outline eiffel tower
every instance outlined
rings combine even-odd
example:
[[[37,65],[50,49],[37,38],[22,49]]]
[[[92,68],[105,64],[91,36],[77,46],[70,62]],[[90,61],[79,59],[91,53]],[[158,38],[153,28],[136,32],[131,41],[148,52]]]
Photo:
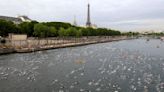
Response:
[[[87,27],[91,27],[92,26],[90,16],[90,4],[88,2],[88,7],[87,16],[87,20],[86,25]]]
[[[75,15],[74,18],[73,25],[76,26],[77,26],[76,17]]]

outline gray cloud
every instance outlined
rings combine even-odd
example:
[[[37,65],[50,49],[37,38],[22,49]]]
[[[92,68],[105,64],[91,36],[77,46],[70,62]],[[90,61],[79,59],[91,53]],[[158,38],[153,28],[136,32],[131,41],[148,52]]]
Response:
[[[164,25],[163,27],[164,21],[164,5],[163,7],[164,0],[90,0],[91,6],[91,12],[92,22],[100,27],[108,27],[117,29],[121,30],[125,30],[127,31],[132,30],[136,31],[137,30],[164,30]],[[79,25],[85,25],[86,20],[87,0],[0,0],[0,15],[12,16],[23,15],[27,15],[31,18],[40,21],[55,21],[72,22],[73,20],[74,15],[76,15],[77,21]]]

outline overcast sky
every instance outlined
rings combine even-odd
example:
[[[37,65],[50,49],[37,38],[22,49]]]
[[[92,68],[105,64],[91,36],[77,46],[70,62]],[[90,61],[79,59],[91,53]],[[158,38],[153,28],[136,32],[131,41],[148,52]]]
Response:
[[[97,25],[100,27],[105,27],[117,29],[125,31],[152,30],[164,30],[164,0],[90,0],[91,8],[91,19],[92,23]],[[0,0],[0,15],[10,16],[25,15],[29,16],[29,18],[39,21],[60,21],[73,23],[74,16],[76,16],[77,22],[80,25],[85,25],[86,21],[87,5],[88,1],[86,0]]]

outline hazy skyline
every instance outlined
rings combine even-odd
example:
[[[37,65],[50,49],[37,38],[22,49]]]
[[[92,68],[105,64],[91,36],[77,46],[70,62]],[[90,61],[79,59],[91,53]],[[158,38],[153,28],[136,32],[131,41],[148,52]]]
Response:
[[[123,31],[127,31],[150,30],[164,30],[164,8],[163,3],[164,5],[164,0],[90,0],[91,8],[91,19],[92,23],[98,25],[98,27],[106,27],[116,29]],[[78,25],[84,25],[86,24],[87,10],[87,5],[88,1],[86,0],[0,0],[0,15],[9,16],[26,15],[30,17],[32,19],[39,21],[57,21],[68,22],[72,23],[75,15]]]

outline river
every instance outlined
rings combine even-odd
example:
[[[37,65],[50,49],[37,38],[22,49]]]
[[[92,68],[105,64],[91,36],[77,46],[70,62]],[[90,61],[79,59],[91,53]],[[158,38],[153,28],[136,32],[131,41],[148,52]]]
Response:
[[[0,56],[0,92],[164,92],[164,42],[160,40],[156,39],[152,39],[148,41],[142,37],[141,39],[127,40],[115,42],[103,43],[83,46],[50,50],[31,53],[19,54],[14,54],[4,55]]]

